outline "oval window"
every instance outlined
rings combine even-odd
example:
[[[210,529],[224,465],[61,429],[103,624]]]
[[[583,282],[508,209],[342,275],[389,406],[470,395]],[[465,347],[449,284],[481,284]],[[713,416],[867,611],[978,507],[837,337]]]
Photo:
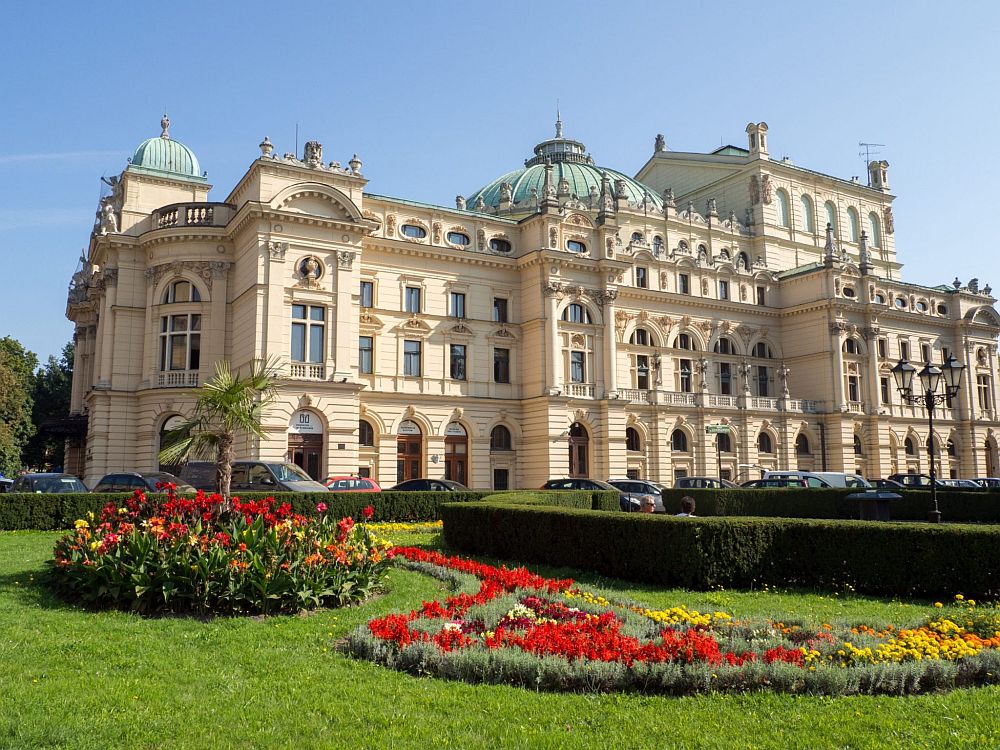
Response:
[[[948,310],[947,306],[941,304],[937,306],[937,313],[940,315],[947,315],[948,311]]]
[[[897,297],[895,300],[895,305],[897,308],[904,309],[907,307],[907,302],[905,298],[901,297]]]
[[[851,287],[845,287],[843,290],[843,296],[850,298],[855,298],[855,290]]]
[[[569,240],[566,244],[567,250],[574,253],[585,253],[587,250],[586,246],[584,243],[574,240]]]
[[[446,237],[448,242],[452,244],[464,246],[468,245],[470,242],[470,238],[462,232],[448,232]]]
[[[916,304],[916,310],[919,312],[927,312],[928,306],[926,302],[922,301],[918,301]]]
[[[490,240],[489,246],[494,252],[505,253],[511,252],[512,248],[510,241],[496,238]]]
[[[886,300],[885,296],[881,293],[877,293],[874,297],[874,302],[878,304],[885,304]]]
[[[404,236],[417,239],[425,238],[427,234],[425,229],[419,226],[410,224],[404,224],[401,228],[401,232]]]

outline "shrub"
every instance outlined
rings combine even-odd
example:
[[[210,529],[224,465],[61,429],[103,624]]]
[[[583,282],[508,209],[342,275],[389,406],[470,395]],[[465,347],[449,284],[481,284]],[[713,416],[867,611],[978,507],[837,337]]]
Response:
[[[389,559],[389,545],[376,539],[364,522],[371,514],[360,514],[360,524],[347,517],[335,520],[320,503],[315,519],[294,513],[290,504],[269,498],[261,500],[234,500],[228,505],[219,494],[178,500],[170,491],[165,500],[148,498],[138,491],[122,508],[111,501],[100,512],[76,521],[74,531],[60,539],[55,546],[52,575],[56,589],[70,599],[98,607],[129,609],[144,613],[249,614],[296,611],[324,606],[340,606],[365,599],[382,578]]]
[[[681,518],[481,502],[441,506],[445,540],[451,548],[474,554],[590,570],[621,579],[698,589],[725,586],[745,587],[757,584],[827,587],[849,583],[861,592],[888,595],[948,596],[958,590],[977,598],[1000,595],[1000,527],[880,523],[876,522],[757,518]]]

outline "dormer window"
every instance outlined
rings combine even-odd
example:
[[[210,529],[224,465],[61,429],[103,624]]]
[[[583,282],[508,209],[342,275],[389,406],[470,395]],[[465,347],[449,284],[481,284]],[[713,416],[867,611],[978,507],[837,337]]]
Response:
[[[452,231],[447,233],[446,237],[448,242],[455,245],[466,246],[470,244],[470,237],[464,233]]]
[[[923,313],[927,312],[928,306],[926,302],[922,301],[917,301],[916,306],[915,305],[917,311]]]
[[[586,245],[582,242],[575,240],[568,240],[566,244],[566,249],[570,252],[580,254],[586,253],[587,251]]]
[[[401,228],[401,232],[404,236],[415,239],[421,239],[425,238],[427,234],[425,229],[419,226],[411,224],[404,224]]]
[[[164,293],[163,304],[181,303],[188,302],[201,302],[199,290],[194,285],[185,280],[179,280],[170,284]]]
[[[512,249],[511,243],[506,240],[495,238],[490,240],[489,245],[491,250],[500,253],[510,253]]]
[[[895,306],[900,309],[906,309],[907,305],[907,300],[903,297],[897,297],[895,300]]]
[[[843,287],[843,296],[850,298],[854,298],[856,295],[855,290],[851,287]]]

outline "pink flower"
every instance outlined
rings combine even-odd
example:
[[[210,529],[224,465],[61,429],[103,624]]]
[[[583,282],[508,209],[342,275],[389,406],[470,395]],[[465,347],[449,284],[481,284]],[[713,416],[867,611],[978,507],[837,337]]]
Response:
[[[322,513],[326,512],[328,506],[325,503],[321,502],[316,506],[316,510],[318,513]]]

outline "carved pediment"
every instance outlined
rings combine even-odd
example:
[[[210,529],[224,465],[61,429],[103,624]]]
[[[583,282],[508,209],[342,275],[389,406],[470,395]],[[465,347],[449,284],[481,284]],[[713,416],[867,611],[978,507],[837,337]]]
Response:
[[[398,328],[407,332],[428,333],[432,332],[431,326],[417,315],[414,315],[401,323]]]
[[[359,324],[362,329],[367,330],[379,330],[383,328],[384,324],[382,320],[372,313],[369,308],[362,308],[359,314]]]

